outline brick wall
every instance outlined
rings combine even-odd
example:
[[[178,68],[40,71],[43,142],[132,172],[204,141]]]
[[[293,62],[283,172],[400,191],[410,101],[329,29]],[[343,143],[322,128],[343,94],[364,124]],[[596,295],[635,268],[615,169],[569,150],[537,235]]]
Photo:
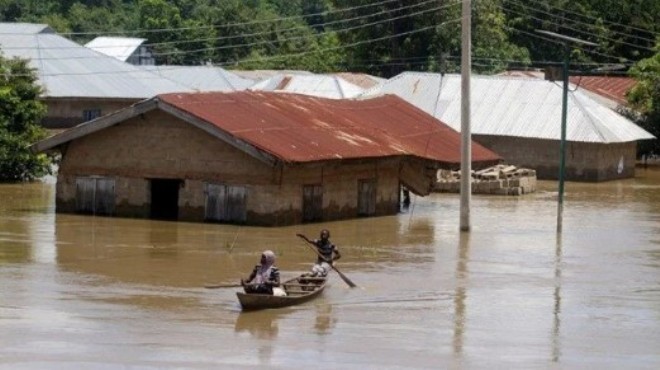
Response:
[[[83,122],[83,110],[101,109],[101,115],[105,115],[127,107],[140,100],[138,99],[95,99],[73,98],[51,98],[43,100],[47,107],[47,112],[42,121],[42,126],[49,128],[69,128]]]
[[[565,179],[572,181],[603,181],[634,177],[634,170],[636,154],[636,142],[607,144],[593,143],[566,142],[566,151]],[[482,135],[474,135],[472,139],[501,155],[507,163],[517,166],[536,170],[538,179],[551,180],[558,179],[560,156],[560,141],[513,137]],[[619,165],[620,161],[622,163],[621,172]]]

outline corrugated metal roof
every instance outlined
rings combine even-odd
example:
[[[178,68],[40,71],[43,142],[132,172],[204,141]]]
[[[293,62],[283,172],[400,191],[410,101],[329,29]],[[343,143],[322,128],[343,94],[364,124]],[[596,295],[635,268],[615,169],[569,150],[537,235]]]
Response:
[[[20,23],[0,23],[0,34],[32,34],[32,35],[40,33],[54,33],[54,30],[46,24]]]
[[[603,97],[614,101],[619,104],[627,105],[626,94],[636,83],[635,79],[628,77],[595,76],[570,76],[570,82],[583,88],[593,92]]]
[[[0,33],[0,49],[6,57],[17,57],[30,60],[29,65],[37,70],[40,84],[46,89],[44,96],[54,98],[115,98],[138,99],[149,98],[162,93],[192,90],[180,84],[87,48],[54,33],[50,33],[40,25],[32,25],[5,23],[1,27],[6,33]],[[20,32],[27,29],[34,31],[43,30],[36,33]]]
[[[508,136],[559,140],[561,132],[562,86],[549,81],[532,79],[495,76],[471,76],[471,129],[473,134]],[[434,116],[460,132],[461,122],[461,76],[427,73],[405,72],[366,92],[363,96],[367,97],[382,94],[395,94]],[[654,138],[654,136],[619,114],[589,98],[585,93],[578,89],[569,93],[567,112],[567,140],[578,142],[610,143],[625,142]]]
[[[176,116],[259,159],[271,164],[278,160],[289,163],[301,163],[317,161],[402,156],[411,156],[424,158],[454,166],[460,164],[460,134],[402,99],[393,95],[361,100],[336,100],[293,94],[243,91],[230,93],[203,93],[167,94],[135,104],[127,108],[82,124],[32,145],[35,151],[45,151],[70,141],[120,123],[130,118],[154,109],[160,109]],[[478,144],[473,142],[472,156],[473,162],[486,164],[501,159],[498,155]]]
[[[85,47],[115,58],[124,62],[147,40],[142,38],[112,37],[101,36],[103,37],[98,37],[85,44]]]
[[[276,91],[302,94],[306,95],[336,99],[354,98],[364,92],[364,89],[335,76],[323,75],[293,75],[281,74],[255,84],[249,89],[255,91]]]
[[[290,75],[313,75],[313,73],[308,71],[296,70],[231,70],[229,71],[243,78],[249,79],[255,82],[263,81],[274,76],[283,74]]]
[[[180,66],[163,65],[159,66],[140,66],[140,68],[150,71],[168,79],[175,81],[190,88],[200,92],[211,91],[227,92],[244,90],[253,85],[254,81],[240,77],[217,66]]]
[[[541,79],[545,79],[545,73],[544,71],[534,70],[510,70],[497,74],[500,76],[516,77],[527,78]]]
[[[460,164],[460,134],[401,99],[392,95],[363,100],[334,100],[300,95],[245,91],[233,93],[166,94],[157,97],[163,102],[192,115],[285,162],[306,162],[326,160],[408,155],[430,159],[451,164]],[[472,150],[474,162],[498,160],[499,156],[475,142]]]
[[[336,73],[329,74],[343,79],[348,82],[360,87],[364,89],[368,89],[386,81],[386,79],[362,73],[357,73],[342,72]]]

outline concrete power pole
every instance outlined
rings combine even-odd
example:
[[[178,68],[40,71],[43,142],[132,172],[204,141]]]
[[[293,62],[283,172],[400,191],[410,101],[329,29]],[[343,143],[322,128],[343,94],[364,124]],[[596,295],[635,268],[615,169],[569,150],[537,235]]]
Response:
[[[559,40],[558,42],[563,44],[564,52],[564,60],[562,66],[563,91],[562,92],[562,109],[560,139],[560,157],[558,181],[559,185],[558,192],[557,233],[562,234],[563,224],[563,202],[564,194],[566,151],[567,114],[567,108],[569,77],[570,53],[570,44],[579,44],[591,46],[597,46],[597,44],[591,42],[544,30],[537,30],[537,32],[553,38]]]
[[[462,45],[461,68],[461,172],[460,201],[460,231],[470,231],[470,225],[471,175],[471,136],[470,113],[470,89],[471,67],[471,0],[462,0]]]

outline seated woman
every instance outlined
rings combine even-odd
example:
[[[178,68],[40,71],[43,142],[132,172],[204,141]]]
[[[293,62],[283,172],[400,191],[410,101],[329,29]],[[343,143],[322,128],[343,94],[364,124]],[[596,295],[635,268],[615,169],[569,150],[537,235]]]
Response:
[[[278,268],[274,266],[275,260],[275,255],[271,250],[267,250],[262,253],[260,264],[255,266],[251,274],[247,280],[241,279],[241,283],[246,293],[267,294],[273,294],[273,287],[279,287],[280,283],[280,274]]]

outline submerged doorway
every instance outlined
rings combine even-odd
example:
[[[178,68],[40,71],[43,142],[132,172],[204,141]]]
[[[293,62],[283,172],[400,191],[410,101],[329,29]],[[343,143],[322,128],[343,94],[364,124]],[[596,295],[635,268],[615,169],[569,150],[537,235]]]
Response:
[[[181,180],[175,179],[150,179],[151,197],[151,201],[150,218],[161,220],[178,220],[178,209],[179,191]]]

